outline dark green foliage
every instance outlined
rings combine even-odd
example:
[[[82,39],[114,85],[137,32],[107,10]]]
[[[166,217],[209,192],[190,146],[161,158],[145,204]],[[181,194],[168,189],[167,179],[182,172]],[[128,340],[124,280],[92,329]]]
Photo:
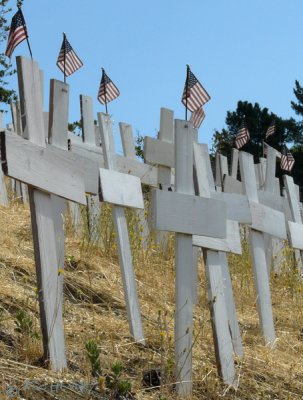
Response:
[[[9,104],[13,100],[17,99],[15,91],[8,88],[7,78],[15,73],[16,71],[12,69],[12,66],[9,59],[2,52],[0,55],[0,103]],[[5,48],[6,46],[6,42],[9,29],[9,22],[7,21],[6,14],[12,10],[7,7],[8,0],[0,0],[0,45]],[[0,111],[4,111],[1,108]]]
[[[235,139],[243,120],[245,121],[250,134],[250,139],[248,143],[243,146],[242,150],[253,154],[256,162],[263,156],[263,151],[262,142],[265,138],[267,129],[274,118],[276,121],[276,130],[275,134],[270,136],[266,141],[269,145],[274,147],[280,151],[283,145],[291,142],[300,143],[301,139],[301,127],[297,125],[296,121],[292,118],[288,119],[283,119],[270,112],[266,107],[262,109],[258,103],[253,104],[246,101],[238,101],[236,111],[230,112],[228,110],[226,120],[227,129],[224,129],[220,132],[216,130],[213,140],[213,153],[217,151],[229,157],[230,157],[232,148],[235,147]]]
[[[137,157],[141,158],[143,161],[144,157],[144,137],[138,133],[136,139],[135,144],[135,148]]]
[[[88,358],[90,362],[92,371],[92,375],[96,377],[96,376],[100,376],[102,372],[100,361],[100,352],[96,343],[94,340],[88,340],[85,344],[85,346]]]

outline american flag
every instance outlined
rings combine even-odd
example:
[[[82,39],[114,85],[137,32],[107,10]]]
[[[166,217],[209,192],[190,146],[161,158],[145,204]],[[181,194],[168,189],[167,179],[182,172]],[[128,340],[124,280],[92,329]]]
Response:
[[[281,158],[280,165],[281,169],[286,171],[289,172],[291,171],[295,163],[295,160],[291,153],[285,145],[281,153]]]
[[[83,64],[83,63],[74,51],[67,39],[65,33],[63,39],[63,40],[56,64],[66,77],[69,76],[75,72],[84,65]]]
[[[199,129],[205,117],[205,114],[203,109],[201,106],[201,108],[193,112],[192,112],[191,116],[190,121],[193,124],[194,128]]]
[[[274,134],[275,132],[276,127],[276,123],[275,119],[273,119],[268,128],[266,132],[266,139],[270,136]]]
[[[206,102],[210,100],[210,96],[209,95],[197,79],[188,66],[187,69],[187,76],[183,93],[182,98],[182,102],[189,111],[193,112],[199,110]]]
[[[268,147],[267,143],[266,143],[263,141],[262,145],[263,143],[263,157],[265,157],[267,155]]]
[[[5,55],[11,58],[12,55],[14,50],[17,46],[19,44],[24,40],[28,38],[28,36],[25,22],[23,14],[20,8],[19,8],[15,15],[13,16],[9,33]]]
[[[235,142],[237,149],[239,149],[243,147],[248,141],[250,139],[250,135],[248,130],[244,122],[243,122],[241,127],[238,132],[236,137]]]
[[[104,69],[102,67],[102,76],[100,85],[98,93],[98,99],[101,104],[106,104],[115,99],[120,95],[120,91],[118,89],[115,85],[107,75]]]

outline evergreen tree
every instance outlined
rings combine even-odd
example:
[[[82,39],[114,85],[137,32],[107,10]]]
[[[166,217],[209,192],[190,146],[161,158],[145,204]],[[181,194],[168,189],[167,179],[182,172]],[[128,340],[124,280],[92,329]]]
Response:
[[[0,103],[9,104],[11,100],[16,100],[16,94],[14,90],[9,90],[8,85],[7,78],[16,72],[13,70],[9,59],[2,52],[0,55]],[[6,42],[9,29],[8,20],[7,22],[6,15],[11,9],[7,7],[8,0],[0,0],[0,43],[4,48]]]

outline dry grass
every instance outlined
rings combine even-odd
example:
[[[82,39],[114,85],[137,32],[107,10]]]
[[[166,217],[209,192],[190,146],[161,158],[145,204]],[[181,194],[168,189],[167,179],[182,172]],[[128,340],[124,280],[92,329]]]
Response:
[[[0,293],[0,393],[15,389],[21,396],[10,397],[0,394],[0,398],[53,399],[95,399],[93,392],[88,393],[83,390],[96,381],[92,376],[84,345],[88,339],[93,339],[99,346],[104,374],[109,373],[112,363],[121,362],[125,368],[124,375],[132,384],[133,391],[137,399],[175,399],[173,373],[174,367],[173,350],[174,278],[173,237],[170,238],[170,257],[163,258],[154,244],[150,244],[148,252],[141,250],[133,219],[129,215],[134,260],[143,321],[146,338],[146,346],[135,344],[129,334],[121,280],[109,208],[104,206],[102,220],[102,245],[96,246],[90,244],[83,238],[77,238],[67,220],[64,316],[69,371],[61,374],[54,373],[41,366],[41,341],[29,335],[22,335],[16,332],[16,313],[20,310],[25,310],[32,320],[34,332],[39,332],[39,319],[29,209],[16,201],[8,208],[0,207],[0,238],[1,244],[0,267],[1,278]],[[278,339],[274,350],[265,347],[260,335],[251,267],[249,259],[249,250],[246,245],[243,257],[229,256],[239,319],[241,326],[245,355],[244,360],[237,360],[238,389],[226,387],[217,376],[210,319],[207,305],[205,277],[202,262],[199,271],[199,300],[195,310],[195,344],[193,349],[194,387],[193,399],[282,399],[303,399],[303,369],[302,365],[303,345],[301,330],[303,326],[302,301],[302,283],[291,267],[291,255],[287,254],[287,260],[280,275],[273,275],[271,283],[274,313]],[[144,371],[155,368],[161,370],[165,379],[160,389],[148,390],[141,384]],[[56,391],[53,385],[65,385],[64,389]]]

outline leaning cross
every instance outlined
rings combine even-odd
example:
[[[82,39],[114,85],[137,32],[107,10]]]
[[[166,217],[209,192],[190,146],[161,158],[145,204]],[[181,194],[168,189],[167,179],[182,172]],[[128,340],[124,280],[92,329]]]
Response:
[[[117,172],[116,169],[116,161],[114,144],[110,116],[102,113],[98,113],[98,118],[100,129],[101,139],[103,150],[105,169],[100,167],[101,194],[104,201],[112,204],[112,209],[118,247],[120,266],[122,277],[130,331],[135,340],[144,343],[144,337],[138,298],[129,240],[127,223],[123,207],[144,208],[140,179],[137,177]]]
[[[266,265],[266,255],[263,236],[262,232],[284,239],[286,239],[285,217],[283,213],[262,205],[259,202],[255,173],[252,155],[244,152],[240,152],[240,169],[244,189],[250,202],[250,208],[252,219],[250,238],[251,248],[256,289],[257,301],[259,317],[261,328],[266,344],[270,343],[272,345],[276,337],[275,332],[272,311],[269,281]]]
[[[66,367],[63,323],[57,289],[61,278],[59,269],[55,228],[54,208],[51,193],[66,199],[85,204],[85,189],[83,175],[75,162],[68,157],[68,153],[52,147],[46,147],[45,140],[41,90],[39,67],[35,61],[17,57],[17,63],[22,114],[23,134],[28,140],[5,132],[1,133],[2,168],[7,175],[28,184],[29,190],[30,205],[39,297],[41,325],[43,337],[44,357],[50,360],[52,369],[60,370]]]
[[[153,227],[158,230],[176,232],[175,241],[175,268],[176,272],[175,289],[175,352],[176,370],[177,390],[180,395],[190,395],[192,388],[192,359],[193,309],[192,294],[194,271],[193,247],[192,239],[193,235],[201,235],[224,238],[226,234],[226,220],[224,202],[207,199],[194,195],[193,174],[193,152],[194,130],[191,124],[185,121],[175,120],[175,154],[174,158],[175,172],[175,192],[166,191],[157,189],[153,191],[152,202],[152,214],[151,219]],[[168,153],[166,157],[171,157]]]

